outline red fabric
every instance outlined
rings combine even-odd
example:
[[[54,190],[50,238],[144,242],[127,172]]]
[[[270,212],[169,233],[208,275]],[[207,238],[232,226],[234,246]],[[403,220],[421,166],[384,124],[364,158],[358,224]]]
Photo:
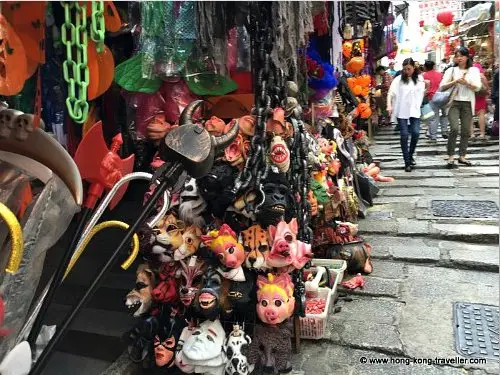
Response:
[[[440,83],[442,79],[442,73],[441,73],[437,71],[433,70],[431,71],[426,72],[422,75],[424,76],[424,80],[426,80],[430,81],[430,84],[429,89],[426,96],[429,100],[432,99],[432,98],[439,88]]]
[[[328,18],[329,20],[328,14],[327,7],[325,7],[323,12],[321,12],[313,17],[313,22],[314,28],[318,36],[328,35]]]

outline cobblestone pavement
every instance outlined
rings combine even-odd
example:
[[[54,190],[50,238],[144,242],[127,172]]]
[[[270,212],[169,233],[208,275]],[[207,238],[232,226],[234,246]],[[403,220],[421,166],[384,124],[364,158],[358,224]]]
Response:
[[[417,169],[410,173],[404,171],[398,136],[391,128],[378,133],[370,149],[375,159],[381,161],[382,174],[395,177],[395,182],[379,184],[381,190],[365,219],[359,222],[360,232],[373,246],[374,272],[366,278],[365,288],[352,291],[342,291],[336,306],[340,311],[330,316],[329,329],[325,338],[319,341],[303,341],[300,353],[294,356],[294,374],[342,375],[407,374],[462,374],[479,375],[499,373],[499,364],[491,359],[485,364],[466,364],[454,348],[453,303],[459,301],[499,306],[499,250],[498,246],[499,156],[498,140],[471,144],[469,148],[469,158],[475,165],[451,170],[445,168],[446,141],[428,142],[422,134],[416,154]],[[449,216],[433,216],[433,201],[450,201]],[[453,208],[455,202],[474,201],[467,215],[476,217],[457,217],[456,211],[464,212],[463,207]],[[471,215],[483,202],[487,201],[492,210],[491,215],[481,214]],[[424,362],[428,359],[456,359],[454,363],[443,365]]]

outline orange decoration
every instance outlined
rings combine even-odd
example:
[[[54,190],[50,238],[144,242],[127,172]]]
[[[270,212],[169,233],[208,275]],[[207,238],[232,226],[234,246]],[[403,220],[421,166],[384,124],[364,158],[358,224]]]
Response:
[[[354,57],[347,63],[346,67],[347,71],[353,74],[357,74],[358,73],[363,69],[365,65],[365,61],[363,57]]]
[[[370,90],[369,87],[364,87],[362,91],[361,95],[365,97],[369,95]]]
[[[120,30],[122,23],[120,16],[117,10],[112,1],[104,1],[104,8],[105,26],[106,30],[112,32],[116,32]]]
[[[353,48],[352,43],[348,42],[344,42],[343,47],[342,45],[343,54],[346,59],[349,59],[351,55],[352,49]]]
[[[371,108],[370,108],[368,104],[364,103],[360,103],[357,108],[357,112],[358,111],[360,117],[364,119],[369,118],[372,114]]]
[[[0,95],[10,96],[18,94],[23,88],[27,73],[27,60],[24,47],[20,39],[4,16],[0,14],[0,91]]]
[[[87,91],[88,100],[94,100],[97,96],[99,85],[99,67],[97,59],[97,54],[95,42],[89,39],[87,49],[87,54],[89,74],[89,83]]]
[[[353,94],[357,96],[359,96],[362,92],[362,87],[358,85],[355,85],[352,90]]]
[[[369,86],[371,83],[371,78],[370,76],[365,74],[366,75],[363,75],[358,78],[360,81],[360,83],[359,84],[364,87],[369,87]]]
[[[97,54],[97,57],[99,69],[99,82],[97,96],[101,95],[108,90],[111,85],[113,81],[115,67],[113,55],[109,48],[105,44],[103,52]]]

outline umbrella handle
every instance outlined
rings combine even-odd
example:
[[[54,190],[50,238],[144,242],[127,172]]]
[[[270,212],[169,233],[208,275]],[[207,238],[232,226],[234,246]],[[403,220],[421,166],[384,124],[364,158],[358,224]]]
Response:
[[[10,254],[7,266],[5,270],[8,273],[12,274],[16,273],[19,269],[23,256],[24,252],[23,235],[21,226],[18,220],[13,212],[4,204],[0,202],[0,217],[6,224],[9,230],[9,234],[11,239],[11,247]]]
[[[129,228],[129,225],[123,222],[119,221],[107,221],[101,223],[94,227],[90,233],[80,245],[75,252],[72,257],[65,272],[63,279],[64,280],[78,260],[79,258],[86,248],[89,242],[91,241],[95,234],[104,229],[116,227],[126,230]],[[133,239],[133,249],[131,253],[127,259],[122,263],[121,268],[126,270],[130,267],[137,257],[139,253],[139,239],[137,234],[134,234]]]

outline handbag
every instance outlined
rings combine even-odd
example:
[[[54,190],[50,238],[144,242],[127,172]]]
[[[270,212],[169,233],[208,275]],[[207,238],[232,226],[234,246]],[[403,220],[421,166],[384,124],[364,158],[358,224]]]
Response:
[[[481,89],[475,94],[480,97],[485,97],[489,96],[490,92],[488,83],[484,75],[481,75]]]
[[[435,116],[435,114],[431,107],[429,103],[423,105],[421,111],[421,120],[424,121],[429,119]]]
[[[443,91],[438,91],[436,92],[431,100],[432,105],[437,108],[444,108],[442,109],[449,107],[453,101],[455,96],[456,96],[457,91],[457,87],[453,85],[453,87]],[[455,68],[451,68],[453,69],[452,74],[452,81],[454,76]]]
[[[373,198],[379,193],[379,188],[375,184],[374,180],[365,174],[361,172],[357,171],[356,173],[356,177],[355,181],[359,184],[359,191],[362,199],[367,202],[369,206],[373,206]]]

